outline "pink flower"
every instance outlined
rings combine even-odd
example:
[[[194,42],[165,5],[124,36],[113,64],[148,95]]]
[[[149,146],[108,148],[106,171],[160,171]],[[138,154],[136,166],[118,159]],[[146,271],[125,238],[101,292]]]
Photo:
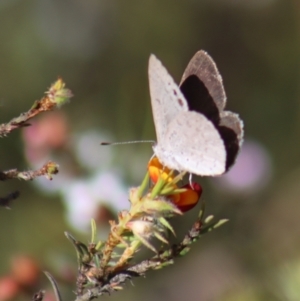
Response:
[[[270,179],[272,171],[272,168],[269,155],[263,146],[257,142],[253,141],[245,141],[234,165],[227,174],[213,180],[215,185],[222,189],[233,193],[237,193],[241,192],[251,194],[256,192],[260,190],[267,185]]]

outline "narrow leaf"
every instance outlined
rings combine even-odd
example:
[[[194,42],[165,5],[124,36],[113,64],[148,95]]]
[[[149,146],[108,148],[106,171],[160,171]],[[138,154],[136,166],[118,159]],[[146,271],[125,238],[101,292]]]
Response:
[[[49,280],[53,288],[56,300],[57,301],[62,301],[62,300],[57,284],[55,280],[49,272],[45,271],[44,272],[46,276]]]

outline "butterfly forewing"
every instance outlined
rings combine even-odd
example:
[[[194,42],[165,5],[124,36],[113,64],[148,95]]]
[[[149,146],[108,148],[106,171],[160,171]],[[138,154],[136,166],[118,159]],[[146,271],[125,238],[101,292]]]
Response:
[[[151,55],[149,61],[149,66],[148,70],[149,76],[149,82],[151,101],[153,115],[157,138],[158,143],[162,142],[167,128],[169,124],[177,115],[179,113],[183,111],[187,111],[188,109],[187,103],[181,91],[160,61],[153,55]]]
[[[208,90],[208,91],[215,103],[220,112],[224,109],[226,102],[226,96],[221,76],[214,61],[205,51],[201,50],[196,53],[190,61],[188,65],[185,70],[181,80],[180,85],[182,85],[186,79],[190,76],[195,75],[201,80]]]

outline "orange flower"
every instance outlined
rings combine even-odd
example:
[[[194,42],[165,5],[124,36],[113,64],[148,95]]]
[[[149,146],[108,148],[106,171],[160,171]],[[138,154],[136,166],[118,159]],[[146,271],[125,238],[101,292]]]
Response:
[[[186,188],[186,191],[183,192],[179,194],[170,196],[171,201],[183,212],[186,212],[193,208],[198,202],[201,196],[202,192],[202,188],[199,184],[194,182],[191,187],[190,183],[185,185],[181,188]]]
[[[180,193],[172,194],[168,195],[168,199],[173,203],[183,212],[185,212],[193,208],[197,204],[200,197],[202,193],[202,188],[199,184],[194,182],[195,183],[187,184],[180,188],[184,188],[187,190]],[[153,183],[157,183],[158,179],[160,178],[164,180],[169,183],[174,179],[175,175],[171,174],[171,170],[163,166],[160,162],[156,156],[149,161],[148,165],[148,169],[150,177]],[[179,188],[178,186],[174,184],[174,190]]]
[[[156,183],[160,177],[161,178],[168,181],[166,182],[171,182],[174,177],[170,176],[170,174],[171,170],[165,167],[164,169],[163,165],[160,162],[157,157],[155,157],[151,159],[148,164],[148,169],[150,177],[153,183]]]

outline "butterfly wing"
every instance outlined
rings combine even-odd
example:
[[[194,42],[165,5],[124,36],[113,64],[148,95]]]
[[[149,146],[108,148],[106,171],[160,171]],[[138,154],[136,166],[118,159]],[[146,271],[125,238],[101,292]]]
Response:
[[[224,107],[226,103],[226,96],[223,85],[221,76],[212,58],[205,52],[201,50],[196,53],[189,63],[183,75],[180,87],[188,103],[189,109],[203,114],[214,124],[224,142],[227,155],[226,164],[226,172],[233,164],[243,141],[243,122],[238,116],[238,115],[229,111],[224,111]]]
[[[221,113],[220,126],[225,126],[233,130],[236,134],[239,147],[241,147],[242,143],[243,143],[244,129],[244,125],[243,121],[239,118],[239,115],[230,111],[224,111]]]
[[[154,147],[154,151],[162,163],[167,167],[181,171],[185,171],[202,176],[210,176],[219,175],[225,172],[226,158],[226,151],[224,143],[218,131],[212,122],[207,119],[204,115],[193,111],[186,112],[182,112],[176,116],[168,126],[167,130],[164,137],[163,145],[158,145]]]
[[[224,142],[226,150],[227,155],[226,166],[226,171],[232,166],[242,145],[244,132],[243,127],[243,121],[239,118],[238,114],[228,111],[223,111],[220,115],[220,123],[218,127],[219,132]]]
[[[203,84],[204,84],[213,100],[220,113],[224,109],[226,102],[226,96],[225,91],[223,85],[222,78],[213,59],[204,51],[200,50],[193,56],[185,70],[181,80],[180,86],[185,83],[183,82],[189,78],[189,77],[194,75],[198,77]]]
[[[221,76],[212,58],[205,51],[198,51],[189,63],[183,75],[181,82],[181,91],[167,71],[155,56],[151,55],[149,61],[149,82],[152,108],[158,143],[153,148],[156,155],[163,165],[176,170],[188,172],[203,176],[213,176],[222,174],[233,164],[243,140],[243,123],[235,113],[223,110],[226,103],[226,96],[223,86]]]
[[[167,128],[170,123],[180,112],[188,110],[188,106],[186,100],[183,95],[179,88],[160,61],[153,55],[151,55],[149,61],[148,73],[149,75],[149,82],[151,101],[152,109],[158,144],[163,143],[165,133]]]

